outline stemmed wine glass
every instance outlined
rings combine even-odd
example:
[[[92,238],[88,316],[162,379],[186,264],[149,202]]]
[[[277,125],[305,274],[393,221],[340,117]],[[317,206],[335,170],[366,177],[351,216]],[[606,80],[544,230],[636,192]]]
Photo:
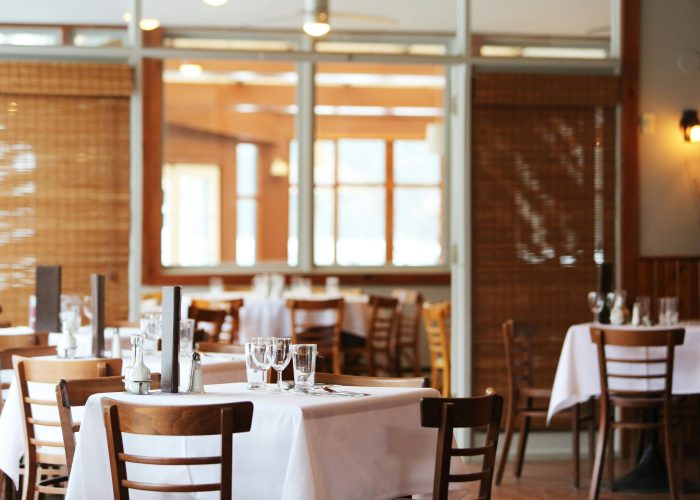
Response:
[[[602,310],[605,304],[605,300],[603,295],[597,291],[590,291],[588,294],[588,304],[589,308],[593,314],[593,323],[596,323],[598,320],[598,315]]]
[[[283,392],[282,385],[282,372],[288,365],[291,359],[291,339],[287,338],[273,338],[268,339],[269,356],[270,360],[270,366],[277,371],[277,384],[276,389],[271,389],[271,392]]]

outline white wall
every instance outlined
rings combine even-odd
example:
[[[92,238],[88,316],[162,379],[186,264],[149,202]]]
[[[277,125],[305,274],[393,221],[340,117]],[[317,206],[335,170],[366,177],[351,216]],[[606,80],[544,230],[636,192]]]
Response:
[[[639,156],[640,172],[640,251],[642,256],[681,255],[700,255],[700,184],[693,188],[693,182],[700,182],[700,144],[688,144],[683,141],[679,126],[682,111],[687,108],[700,109],[700,52],[700,34],[700,2],[693,0],[641,0],[640,65],[640,113],[653,115],[656,129],[646,131],[641,127]],[[682,71],[677,60],[683,55],[692,58],[697,56],[696,63],[698,67],[689,72]]]

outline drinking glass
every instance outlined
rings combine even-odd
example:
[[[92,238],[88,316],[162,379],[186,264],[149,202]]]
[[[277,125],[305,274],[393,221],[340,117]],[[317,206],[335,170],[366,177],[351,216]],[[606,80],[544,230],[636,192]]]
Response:
[[[339,285],[340,285],[340,281],[339,277],[335,276],[327,276],[325,283],[325,290],[327,295],[332,296],[336,296],[340,294],[340,290]]]
[[[194,329],[195,324],[194,319],[188,318],[180,320],[179,333],[179,354],[185,356],[191,356],[193,351]]]
[[[263,371],[263,378],[262,387],[265,386],[267,379],[267,373],[271,365],[272,359],[270,355],[271,346],[268,343],[266,338],[258,337],[253,339],[250,343],[246,344],[246,353],[250,352],[250,356],[257,369]]]
[[[270,366],[277,371],[277,384],[276,388],[271,389],[271,392],[282,392],[282,372],[289,364],[291,357],[291,339],[287,338],[269,338],[268,342],[270,362]]]
[[[665,326],[670,326],[678,324],[678,297],[663,297],[659,299],[659,324]]]
[[[267,345],[264,338],[254,338],[253,341],[245,344],[246,367],[247,381],[247,388],[250,390],[264,390],[267,378],[266,375],[269,365],[265,367]],[[257,358],[261,359],[264,367],[260,367],[256,360],[256,355],[255,350],[257,346],[262,350],[258,353]]]
[[[605,302],[603,295],[597,291],[590,291],[588,294],[588,306],[593,314],[593,323],[598,323],[598,315],[602,310],[604,306]]]
[[[158,339],[162,337],[162,315],[157,313],[146,313],[141,319],[140,323],[142,334],[144,338],[143,347],[144,353],[149,354],[154,352],[157,348]]]
[[[646,326],[651,326],[651,321],[650,296],[638,296],[635,302],[634,307],[637,311],[638,317],[638,321],[639,325]]]
[[[294,375],[295,391],[300,392],[305,392],[313,388],[315,376],[315,368],[317,352],[317,344],[297,344],[292,346],[292,358]]]

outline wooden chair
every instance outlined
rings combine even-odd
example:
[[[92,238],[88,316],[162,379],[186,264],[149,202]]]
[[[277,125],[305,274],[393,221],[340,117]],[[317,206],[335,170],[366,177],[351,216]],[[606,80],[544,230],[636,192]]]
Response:
[[[37,399],[29,393],[28,384],[32,382],[50,384],[57,384],[62,379],[74,379],[121,375],[122,359],[88,359],[82,360],[32,359],[14,356],[13,362],[20,395],[25,438],[25,478],[23,490],[23,499],[34,499],[35,493],[44,494],[65,494],[65,486],[58,486],[65,483],[68,477],[63,474],[66,463],[65,453],[47,453],[40,450],[44,448],[64,448],[63,441],[37,439],[35,426],[61,428],[59,419],[49,420],[34,416],[32,406],[57,407],[57,399]],[[40,479],[45,475],[49,479]]]
[[[222,341],[221,334],[224,333],[228,334],[228,343],[232,344],[238,342],[240,327],[240,310],[244,304],[244,298],[236,298],[238,299],[214,300],[210,300],[196,299],[192,300],[191,307],[208,310],[222,310],[226,311],[226,317],[231,317],[231,328],[225,332],[223,328],[227,323],[225,319],[216,339],[209,339],[218,342]]]
[[[512,437],[517,423],[519,436],[514,469],[516,478],[521,476],[525,452],[532,418],[546,419],[551,395],[551,388],[533,387],[533,359],[532,338],[536,331],[536,327],[509,320],[502,324],[502,334],[504,343],[508,381],[507,408],[505,420],[506,429],[496,476],[496,486],[501,484],[508,457]],[[594,433],[594,402],[591,398],[587,403],[573,405],[571,413],[572,439],[573,484],[577,489],[580,484],[580,452],[579,440],[581,424],[588,422],[589,434],[589,456],[592,456]]]
[[[596,448],[595,463],[589,493],[589,499],[598,499],[602,476],[606,446],[609,444],[612,452],[614,429],[658,429],[663,432],[666,461],[671,498],[675,500],[681,496],[680,470],[676,466],[673,451],[674,439],[672,435],[674,420],[672,391],[675,347],[684,343],[685,330],[681,328],[647,331],[642,332],[592,326],[590,330],[591,340],[597,347],[601,388],[598,442]],[[619,412],[622,419],[616,421],[615,408],[626,410],[633,409],[662,410],[660,420],[640,422],[626,420],[624,411]],[[619,383],[637,381],[648,387],[658,384],[655,389],[619,389]],[[610,353],[608,348],[614,346],[634,349],[630,356],[617,353]],[[665,350],[664,354],[648,353],[647,347],[657,347]],[[614,473],[611,451],[609,456],[611,477]],[[634,373],[626,372],[623,366],[630,368],[635,367]],[[609,371],[608,362],[618,365]],[[678,435],[677,440],[682,443],[682,438]]]
[[[28,342],[27,337],[33,337],[36,342],[43,343],[39,345],[27,345],[23,347],[4,347],[0,348],[0,371],[4,370],[13,369],[12,358],[14,355],[28,358],[33,357],[56,355],[56,347],[45,345],[49,334],[35,334],[33,335],[17,335],[21,338],[19,342],[23,344]],[[15,497],[15,491],[12,481],[6,481],[4,474],[0,470],[0,492],[5,491],[5,499],[11,499]],[[8,382],[0,382],[0,413],[4,404],[4,395],[2,392],[9,389],[11,384]],[[5,346],[12,343],[9,339],[15,335],[9,335],[7,336],[0,336],[0,345]],[[23,475],[24,471],[24,467],[20,467],[20,474]]]
[[[195,344],[199,339],[203,340],[217,342],[219,338],[227,313],[225,309],[209,309],[197,307],[193,304],[188,309],[188,317],[194,320],[195,338]]]
[[[315,375],[315,382],[323,384],[349,386],[376,387],[418,388],[428,387],[428,383],[427,379],[422,377],[408,378],[372,377],[333,374],[329,373],[317,372]]]
[[[81,423],[73,420],[73,409],[77,407],[84,407],[89,397],[95,394],[117,392],[124,392],[124,386],[123,375],[83,379],[67,380],[61,379],[56,388],[56,396],[65,452],[67,469],[67,474],[70,475],[76,446],[75,433],[79,431]],[[160,389],[160,373],[151,373],[151,390]]]
[[[368,333],[362,345],[355,347],[343,346],[342,350],[346,361],[346,367],[350,368],[350,360],[360,360],[353,365],[354,369],[362,373],[366,373],[371,377],[376,376],[379,371],[390,374],[395,372],[394,352],[394,335],[396,324],[398,303],[398,299],[375,296],[369,296],[369,304],[371,312]]]
[[[421,426],[438,429],[438,436],[433,493],[433,500],[446,500],[448,495],[449,482],[480,482],[478,499],[490,500],[503,404],[503,398],[496,394],[472,398],[425,398],[421,400]],[[454,428],[473,428],[476,427],[487,427],[484,446],[469,448],[452,448]],[[482,456],[481,471],[462,474],[449,474],[452,457]]]
[[[340,353],[340,347],[341,329],[343,321],[344,305],[344,299],[316,300],[309,300],[289,299],[286,304],[290,312],[291,324],[291,336],[293,344],[317,344],[318,355],[323,358],[326,364],[330,364],[331,371],[336,374],[341,374]],[[325,312],[334,315],[334,321],[323,323],[313,319],[314,316]]]
[[[450,392],[450,305],[447,301],[442,303],[425,303],[422,310],[424,323],[430,356],[431,374],[431,387],[440,390],[443,397],[448,397]],[[441,377],[437,378],[440,372]]]
[[[412,370],[415,377],[421,376],[423,371],[420,358],[420,323],[423,300],[422,294],[416,290],[394,289],[391,296],[398,299],[399,305],[394,348],[395,376],[401,376],[402,370],[402,360],[408,365]]]
[[[250,431],[254,405],[249,401],[214,405],[178,406],[153,406],[128,404],[105,398],[102,401],[110,459],[114,497],[122,500],[129,499],[129,489],[160,492],[164,493],[187,492],[220,491],[220,498],[226,500],[232,498],[232,450],[233,434]],[[141,435],[192,436],[221,435],[221,452],[219,456],[182,458],[165,458],[130,454],[123,449],[122,432]],[[220,483],[202,484],[160,484],[146,483],[128,480],[126,463],[161,465],[196,465],[221,464]]]
[[[226,344],[215,342],[209,342],[203,341],[197,343],[195,347],[195,351],[202,353],[217,353],[240,354],[245,354],[245,348],[243,345],[233,344]]]

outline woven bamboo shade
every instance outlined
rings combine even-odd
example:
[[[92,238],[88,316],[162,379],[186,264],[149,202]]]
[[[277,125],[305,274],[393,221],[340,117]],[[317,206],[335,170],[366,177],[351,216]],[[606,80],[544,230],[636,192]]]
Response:
[[[129,96],[132,84],[130,68],[126,65],[104,64],[0,62],[0,221],[0,302],[3,308],[3,319],[18,324],[27,324],[29,296],[34,293],[34,271],[38,264],[59,264],[63,266],[63,293],[85,296],[90,294],[90,273],[106,274],[107,319],[124,319],[127,313],[129,238]]]
[[[572,323],[590,321],[591,313],[587,310],[586,292],[596,287],[596,268],[594,254],[609,261],[614,259],[615,107],[618,86],[615,77],[506,74],[477,74],[474,81],[473,150],[472,181],[473,185],[473,388],[474,394],[482,394],[487,386],[494,386],[503,393],[507,388],[505,358],[500,324],[508,318],[539,324],[540,328],[534,343],[535,385],[551,386],[565,333]]]

